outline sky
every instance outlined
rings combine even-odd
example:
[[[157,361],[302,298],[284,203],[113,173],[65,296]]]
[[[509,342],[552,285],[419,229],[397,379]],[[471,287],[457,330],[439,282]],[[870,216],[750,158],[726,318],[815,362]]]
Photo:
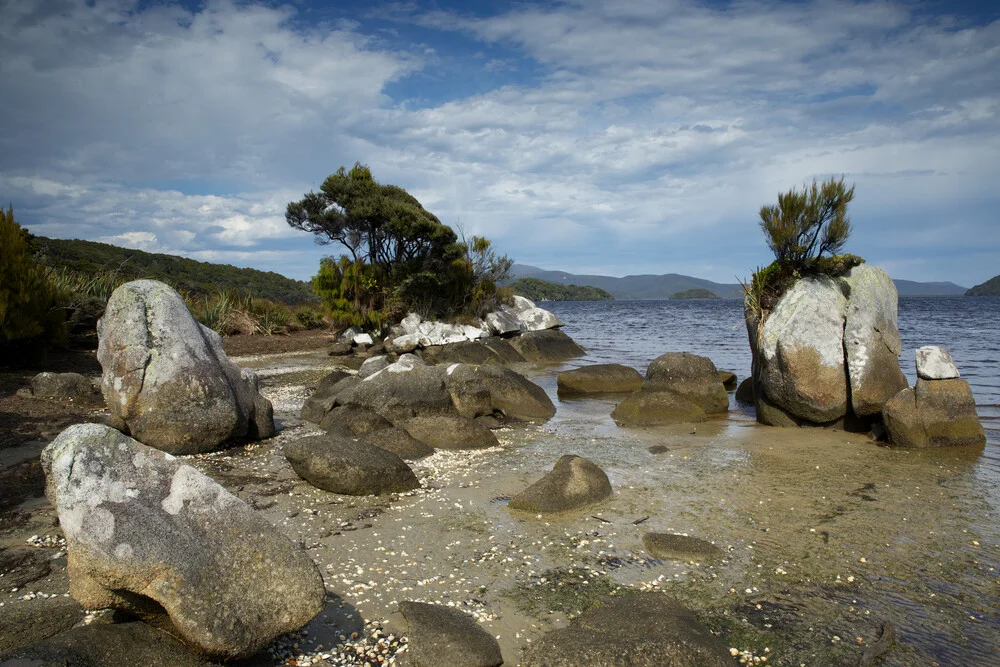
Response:
[[[789,189],[835,175],[857,186],[849,212],[855,229],[845,248],[901,279],[978,284],[1000,272],[1000,3],[820,0],[596,0],[484,2],[480,0],[183,2],[112,0],[0,0],[0,201],[13,203],[16,219],[36,235],[90,240],[267,270],[306,280],[315,273],[321,257],[342,252],[286,225],[284,210],[340,167],[365,162],[379,182],[403,186],[443,221],[464,234],[485,236],[514,261],[547,269],[608,275],[679,273],[731,284],[772,260],[758,225],[758,209]]]

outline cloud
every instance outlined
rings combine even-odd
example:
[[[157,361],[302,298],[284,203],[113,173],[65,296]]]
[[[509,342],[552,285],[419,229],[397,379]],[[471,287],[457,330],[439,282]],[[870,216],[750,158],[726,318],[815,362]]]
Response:
[[[363,15],[331,14],[319,21],[308,2],[293,8],[216,0],[195,11],[171,4],[8,2],[0,29],[0,76],[6,96],[0,111],[0,189],[35,233],[140,242],[189,256],[259,264],[299,277],[309,277],[324,249],[283,223],[284,207],[341,165],[365,160],[380,181],[403,185],[446,222],[493,239],[501,252],[547,268],[616,274],[682,272],[727,282],[770,259],[755,222],[758,206],[815,177],[843,175],[858,185],[850,250],[898,268],[901,278],[979,282],[993,274],[1000,245],[988,231],[1000,198],[993,182],[1000,157],[1000,24],[934,14],[904,2],[742,2],[723,5],[692,0],[525,2],[476,14],[428,9],[423,3],[377,5]]]

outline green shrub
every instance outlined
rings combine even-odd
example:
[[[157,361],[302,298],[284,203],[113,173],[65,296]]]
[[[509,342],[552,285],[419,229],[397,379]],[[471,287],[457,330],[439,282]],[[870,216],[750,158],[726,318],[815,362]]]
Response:
[[[854,187],[846,187],[843,180],[831,178],[819,184],[815,181],[800,192],[795,189],[779,194],[777,206],[769,205],[762,206],[759,213],[761,229],[765,232],[765,240],[780,264],[789,265],[800,271],[808,270],[826,252],[832,255],[842,249],[851,231],[851,226],[847,213],[847,207],[854,195]]]
[[[12,206],[6,211],[0,210],[0,314],[0,340],[7,342],[39,338],[46,341],[65,343],[65,314],[58,304],[56,290],[48,280],[44,269],[34,261],[28,235],[14,219]]]

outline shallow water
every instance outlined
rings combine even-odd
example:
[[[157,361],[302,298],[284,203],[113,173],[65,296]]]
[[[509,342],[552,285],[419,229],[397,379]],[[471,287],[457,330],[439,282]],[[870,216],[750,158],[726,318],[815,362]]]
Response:
[[[301,485],[267,512],[272,520],[308,545],[331,590],[362,618],[387,618],[390,628],[404,629],[397,602],[412,599],[452,604],[473,614],[499,639],[507,664],[517,664],[521,650],[547,630],[563,626],[595,597],[619,589],[662,590],[684,601],[734,648],[769,657],[768,665],[854,665],[885,619],[895,624],[899,638],[883,665],[993,665],[999,644],[1000,502],[992,439],[985,452],[959,449],[918,453],[879,447],[858,435],[818,429],[778,429],[757,425],[746,411],[735,410],[726,418],[695,425],[622,430],[608,417],[615,401],[604,399],[557,400],[555,382],[558,371],[584,364],[613,361],[644,368],[650,359],[668,350],[709,351],[719,367],[745,375],[739,343],[730,320],[740,313],[727,302],[713,307],[711,327],[685,303],[654,325],[647,306],[616,302],[614,322],[631,337],[606,341],[581,325],[578,310],[599,323],[598,310],[589,304],[549,304],[567,323],[567,331],[592,350],[587,357],[565,364],[519,368],[548,391],[558,410],[547,424],[499,431],[500,448],[476,452],[442,452],[413,465],[423,489],[370,507],[359,501],[351,529],[329,535],[331,516],[344,517],[344,498]],[[505,500],[539,478],[564,453],[588,457],[606,470],[616,491],[613,499],[584,511],[540,518],[508,511]],[[294,414],[305,392],[300,383],[320,377],[331,362],[326,356],[255,360],[288,438],[302,430]],[[640,537],[649,530],[685,533],[711,540],[727,551],[723,561],[701,564],[653,560],[645,553]],[[340,633],[342,625],[318,618],[299,641],[305,650]],[[990,362],[985,354],[980,372],[989,391]],[[954,354],[961,370],[972,367],[969,355]],[[289,504],[307,513],[289,520]],[[650,454],[652,445],[667,446],[667,453]],[[278,456],[270,455],[272,467],[284,465]]]

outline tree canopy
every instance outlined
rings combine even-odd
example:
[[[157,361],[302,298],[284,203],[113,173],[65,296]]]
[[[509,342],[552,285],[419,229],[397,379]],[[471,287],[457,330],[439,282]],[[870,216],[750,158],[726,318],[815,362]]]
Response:
[[[794,189],[778,195],[778,204],[762,206],[759,213],[761,229],[765,232],[765,240],[779,263],[787,264],[799,269],[805,269],[821,257],[824,252],[834,255],[842,249],[852,230],[846,207],[854,197],[854,185],[848,188],[842,179],[831,178],[820,184],[814,180],[810,187],[804,187],[801,192]]]

